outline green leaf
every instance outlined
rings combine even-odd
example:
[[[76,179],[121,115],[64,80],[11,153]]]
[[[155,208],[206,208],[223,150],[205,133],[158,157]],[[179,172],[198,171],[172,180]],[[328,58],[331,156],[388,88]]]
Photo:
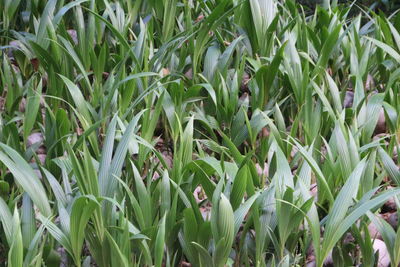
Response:
[[[235,210],[234,215],[235,222],[234,229],[234,236],[235,234],[235,237],[238,232],[248,212],[254,203],[260,195],[259,193],[257,194],[255,194],[249,198],[239,207]]]
[[[33,202],[44,216],[49,216],[52,214],[48,198],[44,188],[36,174],[31,167],[19,154],[19,153],[10,147],[4,144],[0,143],[0,147],[4,152],[0,151],[0,161],[2,161],[11,172],[18,183],[23,189],[29,195]]]
[[[2,224],[3,230],[7,240],[9,246],[11,246],[11,245],[13,238],[13,218],[11,213],[7,205],[3,199],[1,197],[0,199],[0,221]]]
[[[313,158],[311,154],[305,149],[295,140],[291,137],[289,138],[292,140],[299,150],[299,152],[304,158],[310,166],[315,174],[316,174],[317,180],[320,183],[322,190],[328,194],[328,200],[332,203],[334,202],[334,198],[330,188],[324,175],[317,163]]]
[[[325,71],[327,64],[332,52],[336,46],[337,46],[340,32],[343,26],[339,24],[334,28],[325,41],[321,51],[320,56],[317,63],[314,71],[314,75],[321,71]]]
[[[229,255],[232,248],[232,244],[234,239],[234,216],[233,211],[228,199],[222,194],[221,195],[218,201],[217,214],[213,213],[212,216],[215,215],[214,220],[216,220],[216,225],[217,235],[215,236],[217,244],[215,251],[213,255],[213,259],[215,266],[221,267],[225,265]]]
[[[155,266],[157,267],[161,267],[164,253],[165,239],[165,216],[165,214],[161,220],[157,234],[155,242]]]
[[[110,254],[114,257],[113,260],[114,261],[119,265],[117,266],[126,267],[130,266],[128,262],[128,259],[122,254],[121,250],[118,246],[118,245],[112,237],[110,233],[107,231],[105,231],[105,234],[107,238],[110,245],[111,250],[112,254]]]
[[[110,154],[112,150],[111,144],[112,138],[115,133],[110,132],[111,136],[107,141],[107,145],[106,149],[104,153],[109,153],[104,155],[105,160],[102,164],[101,171],[102,175],[99,182],[102,196],[113,197],[117,184],[115,177],[119,177],[121,172],[122,166],[124,162],[128,149],[128,145],[133,135],[134,130],[140,118],[145,111],[144,109],[133,118],[127,127],[117,147],[109,167],[108,170],[108,175],[103,174],[107,171],[103,168],[107,168],[108,163]],[[114,126],[112,124],[111,132]]]
[[[20,225],[20,221],[18,211],[16,207],[14,211],[13,222],[13,231],[12,229],[13,234],[12,241],[8,255],[8,266],[13,267],[19,267],[23,265],[23,243]]]
[[[54,223],[51,222],[49,218],[45,218],[42,214],[38,216],[39,222],[40,220],[42,224],[57,242],[59,242],[69,254],[73,257],[74,257],[74,255],[72,247],[70,240],[67,236],[67,235],[63,233],[61,229],[57,227]]]
[[[33,205],[31,200],[27,194],[25,193],[23,196],[22,206],[21,219],[21,226],[22,236],[24,248],[28,248],[30,244],[33,239],[36,232],[36,223],[34,213]]]
[[[380,158],[382,163],[385,170],[388,174],[391,179],[398,185],[400,185],[400,172],[397,166],[392,159],[387,153],[385,150],[380,147],[378,149],[378,154]]]
[[[87,195],[89,196],[82,196],[76,199],[73,204],[71,213],[70,222],[70,233],[71,247],[73,252],[75,263],[80,266],[80,262],[81,252],[82,248],[85,237],[85,229],[93,213],[100,205],[97,201],[93,196]]]
[[[325,257],[332,248],[337,240],[338,229],[342,223],[345,218],[349,208],[357,194],[360,180],[366,163],[366,159],[363,159],[356,167],[349,177],[339,193],[329,213],[325,228],[324,239],[322,247],[322,253]]]
[[[233,210],[236,210],[242,202],[246,188],[247,180],[250,179],[249,176],[250,175],[248,169],[247,165],[244,165],[237,173],[237,174],[234,179],[230,196],[230,201]]]
[[[28,90],[26,107],[25,109],[24,124],[23,122],[24,130],[24,136],[25,144],[27,139],[27,138],[31,132],[36,121],[36,118],[39,110],[40,102],[40,92],[42,85],[42,81],[40,80],[39,84],[36,91],[33,90],[29,88]]]
[[[380,41],[369,37],[365,37],[366,39],[370,41],[377,46],[387,53],[395,60],[399,63],[400,63],[400,54],[393,49],[393,48],[386,44]]]

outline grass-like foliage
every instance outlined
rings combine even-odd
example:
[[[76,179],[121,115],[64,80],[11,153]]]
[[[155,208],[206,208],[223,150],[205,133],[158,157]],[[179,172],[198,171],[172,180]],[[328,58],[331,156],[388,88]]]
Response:
[[[343,4],[339,1],[320,1],[321,5],[311,9],[292,0],[74,0],[1,0],[0,6],[0,265],[17,267],[40,266],[91,266],[110,267],[133,266],[191,266],[208,267],[241,266],[400,266],[400,233],[397,220],[400,191],[399,149],[400,133],[400,13],[382,13],[378,7],[395,8],[394,1],[383,1],[379,5]]]

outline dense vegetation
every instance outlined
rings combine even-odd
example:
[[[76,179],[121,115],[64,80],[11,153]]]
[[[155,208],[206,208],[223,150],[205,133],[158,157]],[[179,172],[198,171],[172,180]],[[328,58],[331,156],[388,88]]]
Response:
[[[375,13],[366,6],[329,4],[309,12],[292,0],[142,0],[128,1],[1,0],[0,5],[0,125],[0,264],[10,266],[264,266],[400,266],[400,232],[397,219],[400,176],[398,152],[400,137],[400,13]]]
[[[399,1],[393,0],[332,0],[334,1],[326,0],[298,0],[297,2],[304,6],[309,8],[311,9],[315,9],[317,5],[324,5],[328,6],[332,4],[343,4],[360,6],[364,8],[369,9],[375,12],[378,10],[380,11],[387,12],[395,12],[396,9],[400,8],[400,4]]]

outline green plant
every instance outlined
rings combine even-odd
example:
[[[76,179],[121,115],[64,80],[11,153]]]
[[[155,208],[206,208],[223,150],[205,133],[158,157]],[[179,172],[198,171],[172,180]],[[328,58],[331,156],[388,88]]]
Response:
[[[397,223],[392,220],[398,214],[400,127],[400,14],[389,15],[355,4],[342,6],[341,1],[324,1],[312,10],[291,0],[128,1],[124,0],[28,1],[0,2],[0,158],[0,265],[16,266],[125,266],[304,266],[311,264],[320,267],[332,259],[334,266],[376,266],[383,253],[376,253],[375,239],[378,232],[393,266],[399,265],[400,236]]]

